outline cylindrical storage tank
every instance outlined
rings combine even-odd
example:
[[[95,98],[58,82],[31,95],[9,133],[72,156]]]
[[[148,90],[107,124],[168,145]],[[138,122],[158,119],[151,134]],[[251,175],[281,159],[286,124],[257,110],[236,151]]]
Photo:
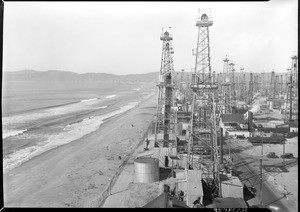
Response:
[[[145,183],[150,183],[154,182],[159,181],[159,161],[157,158],[143,157],[138,157],[140,158],[136,158],[134,162],[135,166],[135,176],[136,182]]]

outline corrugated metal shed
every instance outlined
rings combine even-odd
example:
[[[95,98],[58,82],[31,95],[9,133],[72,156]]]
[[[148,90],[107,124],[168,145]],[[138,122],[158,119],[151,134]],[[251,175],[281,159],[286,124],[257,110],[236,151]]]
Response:
[[[243,114],[221,114],[221,119],[223,123],[245,123],[246,121],[245,122]]]
[[[202,173],[201,170],[187,170],[187,204],[189,207],[193,207],[193,202],[199,197],[203,197],[203,190],[201,177]],[[202,200],[201,203],[202,205]]]

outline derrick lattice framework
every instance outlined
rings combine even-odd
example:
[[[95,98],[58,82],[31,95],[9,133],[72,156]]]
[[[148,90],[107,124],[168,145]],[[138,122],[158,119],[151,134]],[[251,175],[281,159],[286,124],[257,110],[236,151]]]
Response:
[[[234,66],[235,64],[231,61],[229,65],[230,69],[231,77],[231,96],[232,94],[231,101],[231,108],[234,107],[238,106],[237,105],[236,94],[235,76],[235,71]]]
[[[249,89],[248,92],[248,104],[252,103],[253,101],[254,96],[253,89],[253,83],[254,85],[253,80],[253,73],[250,73]]]
[[[157,114],[156,115],[157,119],[155,129],[155,146],[158,147],[158,146],[167,147],[175,145],[175,142],[171,142],[170,135],[176,133],[174,132],[175,118],[175,114],[172,109],[174,101],[173,93],[174,87],[173,79],[172,77],[174,72],[173,63],[173,58],[172,54],[174,53],[172,45],[172,39],[173,41],[172,35],[170,35],[168,31],[165,31],[163,35],[159,38],[163,41],[161,63],[161,68],[159,74],[159,81],[158,85],[159,90],[157,110]],[[162,143],[158,141],[157,135],[163,131],[163,138]]]
[[[231,77],[229,64],[229,60],[227,56],[226,54],[226,56],[223,60],[224,62],[223,69],[223,73],[222,88],[222,95],[221,93],[222,104],[223,110],[222,108],[221,113],[225,114],[232,113],[231,98]]]
[[[292,65],[290,69],[288,69],[289,73],[288,72],[287,90],[288,92],[287,93],[285,105],[285,122],[289,122],[293,121],[298,120],[298,59],[297,55],[294,55],[291,57],[292,61]]]
[[[192,77],[191,90],[193,91],[192,114],[190,124],[190,131],[189,135],[187,168],[200,169],[202,170],[202,176],[209,186],[214,197],[216,196],[220,196],[219,181],[219,172],[218,153],[217,144],[216,119],[215,112],[216,108],[215,101],[215,96],[218,88],[217,84],[213,84],[210,59],[209,32],[209,28],[213,23],[210,17],[207,16],[207,13],[202,13],[201,17],[197,17],[196,25],[198,29],[197,48],[192,51],[195,56],[195,68]]]
[[[245,73],[242,71],[244,71],[244,67],[240,67],[241,80],[240,83],[239,96],[239,100],[243,101],[247,101],[245,99],[247,95],[246,94],[246,86]]]

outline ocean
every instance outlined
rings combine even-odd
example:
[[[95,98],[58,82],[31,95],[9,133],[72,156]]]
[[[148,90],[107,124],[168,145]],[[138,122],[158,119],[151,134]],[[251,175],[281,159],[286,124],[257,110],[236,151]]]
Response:
[[[3,80],[2,87],[2,127],[3,149],[3,162],[4,174],[32,158],[52,149],[71,142],[97,130],[106,119],[125,112],[137,106],[143,97],[154,94],[154,87],[153,83],[135,83],[93,82],[38,82],[16,81],[7,81]]]

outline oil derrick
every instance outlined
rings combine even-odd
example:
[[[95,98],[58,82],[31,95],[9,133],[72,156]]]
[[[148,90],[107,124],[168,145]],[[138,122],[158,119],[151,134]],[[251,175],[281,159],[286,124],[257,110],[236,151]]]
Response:
[[[181,104],[185,106],[186,105],[186,101],[188,97],[188,95],[187,82],[185,82],[184,77],[184,73],[185,69],[181,69],[180,84],[180,92],[182,96],[181,97]]]
[[[244,69],[241,65],[240,69],[241,77],[240,86],[240,90],[239,99],[242,101],[247,101],[245,100],[246,94],[245,96],[246,91],[246,87],[245,74],[243,72]]]
[[[289,74],[288,72],[289,78],[289,80],[287,84],[288,91],[287,94],[285,106],[285,121],[287,122],[291,122],[297,120],[298,120],[298,59],[297,55],[293,55],[291,58],[292,60],[292,64]]]
[[[276,91],[275,75],[275,73],[273,70],[271,73],[271,78],[269,87],[269,91],[270,97],[271,99],[275,97],[276,93],[275,91]]]
[[[232,94],[231,101],[231,108],[235,107],[235,109],[237,105],[236,98],[236,89],[235,85],[236,87],[235,82],[235,71],[234,66],[235,64],[231,61],[229,65],[230,69],[231,77],[231,96]]]
[[[249,89],[248,92],[248,104],[251,104],[253,100],[253,73],[250,73]]]
[[[239,94],[238,96],[240,89],[240,79],[241,77],[240,76],[236,76],[235,78],[235,82],[236,94],[236,99],[238,99],[238,98]]]
[[[222,93],[221,97],[223,101],[222,102],[223,110],[222,108],[221,113],[228,114],[228,113],[232,113],[231,98],[231,82],[230,78],[231,74],[230,75],[229,60],[227,56],[227,54],[223,60],[224,61],[223,72],[223,80],[221,86],[222,84]]]
[[[209,38],[209,27],[212,26],[213,22],[207,13],[203,13],[196,19],[196,25],[198,29],[197,48],[192,51],[195,56],[195,69],[192,77],[191,90],[193,91],[192,112],[190,127],[190,136],[188,144],[188,153],[187,168],[201,169],[203,178],[210,188],[213,197],[220,195],[219,184],[220,180],[219,171],[216,124],[215,107],[215,97],[218,87],[217,85],[212,83]]]
[[[174,129],[175,117],[174,111],[172,110],[173,102],[173,92],[174,86],[172,77],[173,73],[173,59],[172,55],[174,52],[172,46],[172,39],[173,41],[172,35],[170,35],[168,31],[165,31],[163,35],[162,34],[160,38],[163,42],[162,50],[161,67],[159,75],[159,81],[158,85],[159,90],[157,112],[157,119],[155,129],[155,147],[167,147],[176,145],[170,139],[169,135],[174,133]],[[163,138],[162,142],[157,138],[157,134],[161,133],[163,131]]]
[[[276,75],[275,78],[275,95],[278,96],[280,92],[280,86],[279,75]]]
[[[271,77],[269,87],[268,91],[269,90],[268,100],[270,103],[270,109],[272,109],[272,105],[275,103],[276,97],[275,99],[276,95],[275,90],[276,89],[275,78],[275,73],[273,70],[271,73]]]
[[[263,84],[262,88],[262,92],[260,92],[264,95],[262,96],[267,96],[268,94],[268,88],[267,88],[265,83],[262,82],[262,86]],[[262,77],[261,77],[265,82],[266,77],[265,79],[265,73],[262,73]]]
[[[254,85],[253,88],[254,86],[253,90],[255,93],[259,92],[259,86],[258,75],[256,75],[258,74],[254,75]]]
[[[280,83],[279,89],[279,93],[281,96],[284,92],[283,83],[283,76],[281,73],[280,77],[280,81],[279,85]]]

